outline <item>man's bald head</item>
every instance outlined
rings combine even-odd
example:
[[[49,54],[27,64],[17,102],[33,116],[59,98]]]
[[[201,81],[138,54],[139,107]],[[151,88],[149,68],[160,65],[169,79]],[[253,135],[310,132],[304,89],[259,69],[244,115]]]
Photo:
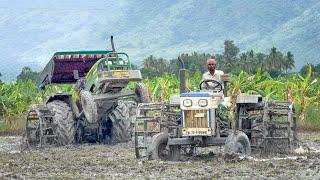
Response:
[[[215,59],[211,58],[207,60],[207,65],[208,69],[211,74],[214,74],[216,66],[217,63]]]
[[[211,59],[207,59],[207,65],[211,64],[215,64],[216,66],[216,60],[212,58]]]

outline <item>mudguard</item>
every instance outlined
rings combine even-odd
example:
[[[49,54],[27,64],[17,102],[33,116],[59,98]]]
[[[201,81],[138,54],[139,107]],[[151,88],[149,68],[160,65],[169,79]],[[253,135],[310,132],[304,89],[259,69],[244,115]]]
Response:
[[[77,119],[78,118],[80,117],[80,112],[78,107],[76,103],[72,100],[72,96],[71,94],[57,93],[55,94],[54,94],[48,97],[46,101],[45,100],[45,104],[49,104],[48,103],[53,101],[55,100],[59,100],[67,103],[71,108],[73,112]]]

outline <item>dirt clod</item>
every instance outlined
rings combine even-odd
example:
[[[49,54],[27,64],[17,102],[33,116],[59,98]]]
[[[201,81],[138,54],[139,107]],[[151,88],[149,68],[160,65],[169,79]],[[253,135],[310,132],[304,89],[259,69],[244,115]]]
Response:
[[[268,167],[273,168],[275,168],[276,167],[274,163],[273,162],[269,162]]]

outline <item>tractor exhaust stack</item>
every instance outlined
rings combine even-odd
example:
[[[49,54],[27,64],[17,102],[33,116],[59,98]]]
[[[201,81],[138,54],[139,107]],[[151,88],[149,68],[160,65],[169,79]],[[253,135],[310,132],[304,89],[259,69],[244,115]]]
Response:
[[[180,88],[180,93],[185,93],[186,91],[186,77],[187,69],[186,71],[184,61],[181,57],[180,55],[178,58],[178,59],[181,65],[181,69],[179,71]]]
[[[111,36],[111,41],[112,51],[115,52],[115,49],[113,40],[113,36]]]

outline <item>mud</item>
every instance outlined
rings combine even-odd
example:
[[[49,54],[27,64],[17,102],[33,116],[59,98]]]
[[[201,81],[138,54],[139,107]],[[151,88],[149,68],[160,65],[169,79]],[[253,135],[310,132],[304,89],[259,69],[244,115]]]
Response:
[[[132,142],[122,144],[118,144],[114,146],[108,145],[76,145],[61,147],[46,148],[38,150],[20,152],[20,137],[0,137],[0,179],[41,179],[45,178],[66,179],[147,179],[197,179],[201,178],[220,179],[320,179],[320,132],[312,133],[300,133],[301,148],[297,153],[286,155],[279,155],[264,157],[258,155],[254,155],[250,157],[240,157],[236,156],[232,157],[223,155],[223,148],[214,148],[198,149],[195,155],[191,157],[183,157],[182,161],[176,162],[151,161],[135,159],[134,150]]]

